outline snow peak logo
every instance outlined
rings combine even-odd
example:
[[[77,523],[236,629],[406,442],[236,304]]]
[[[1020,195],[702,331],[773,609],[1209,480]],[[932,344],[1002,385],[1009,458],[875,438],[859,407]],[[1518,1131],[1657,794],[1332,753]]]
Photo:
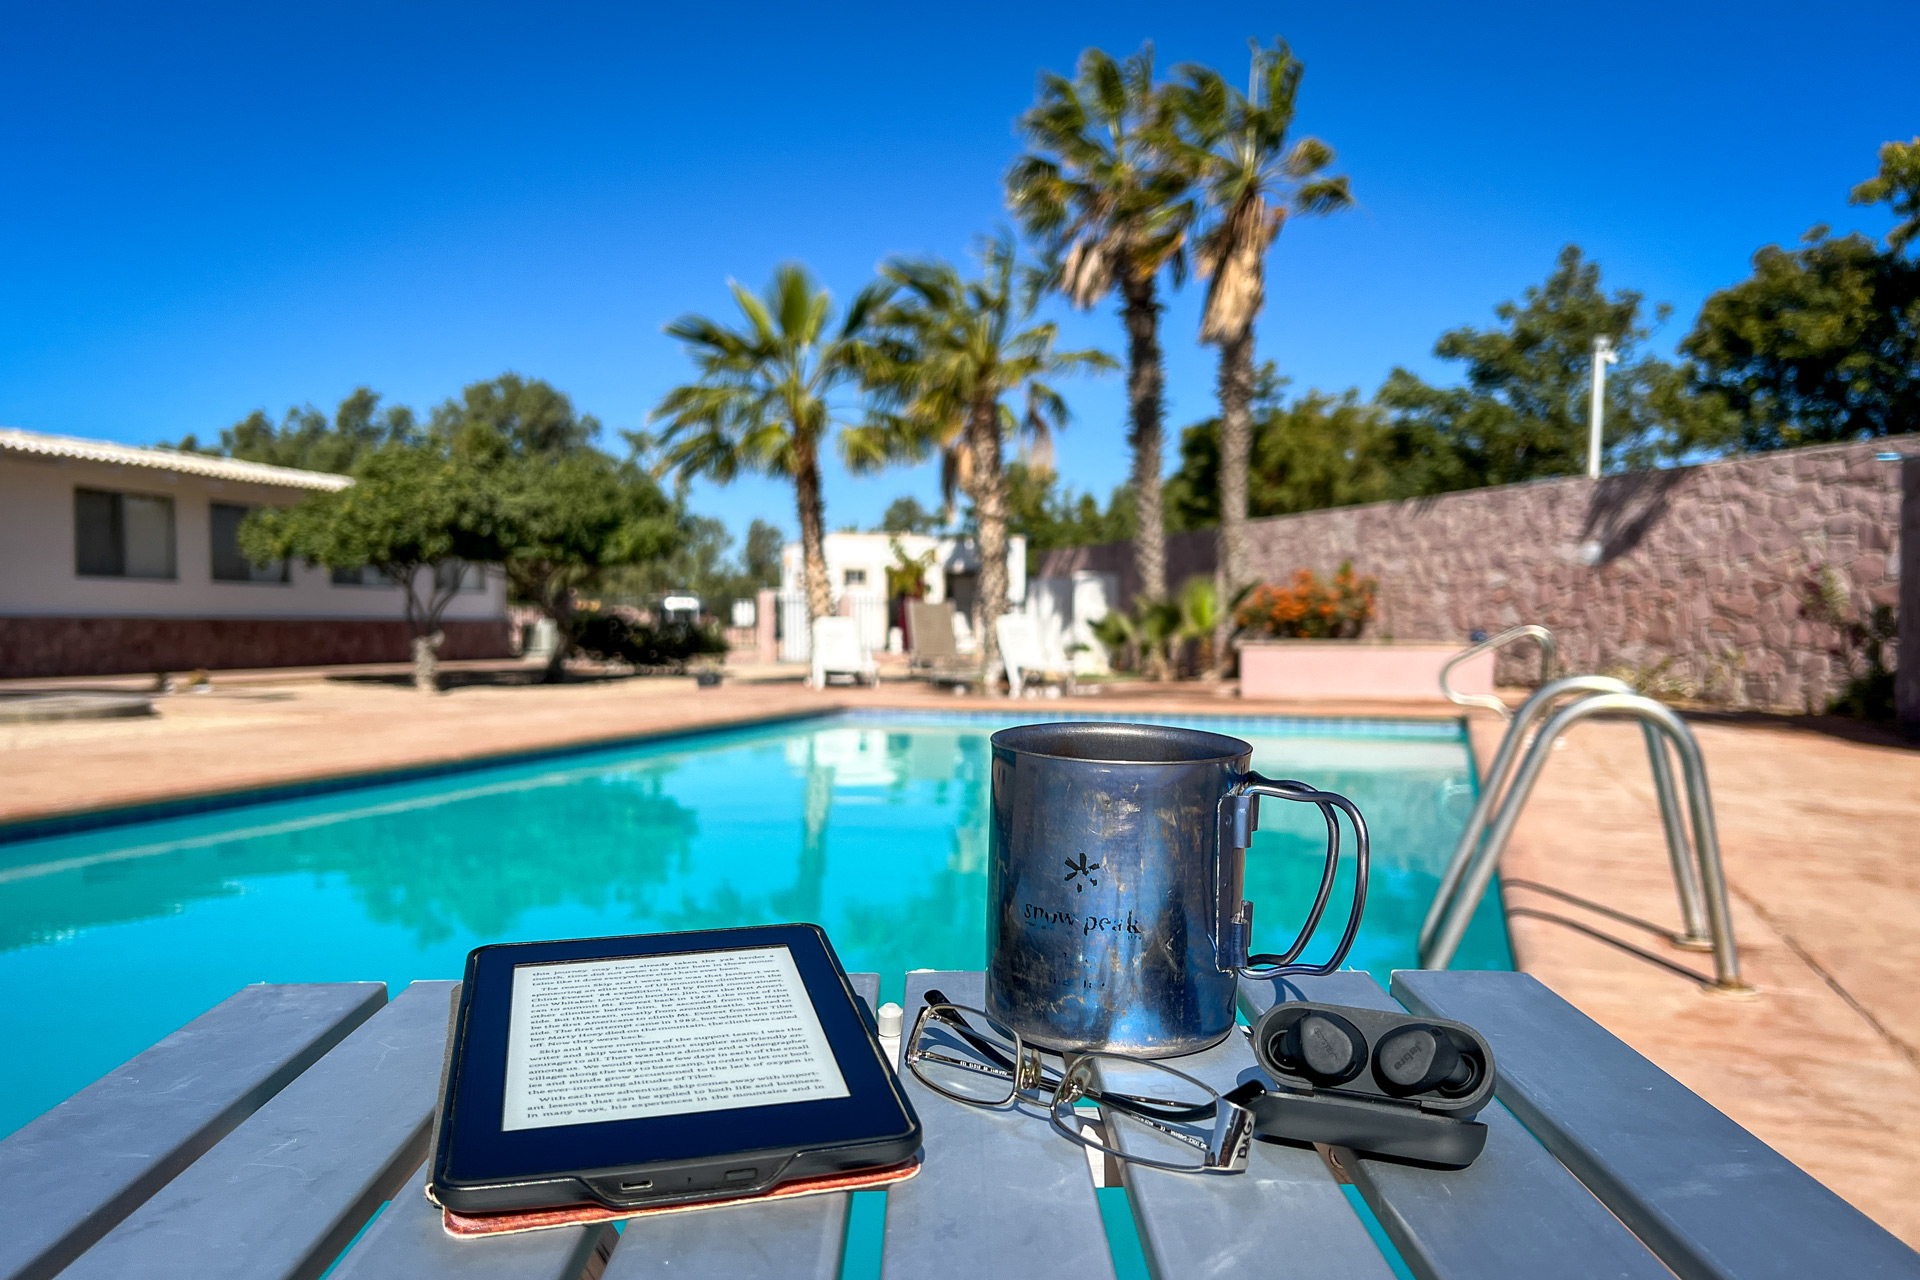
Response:
[[[1128,911],[1124,918],[1089,915],[1083,917],[1071,912],[1050,910],[1027,902],[1022,909],[1028,926],[1049,929],[1059,926],[1078,928],[1084,937],[1096,932],[1122,933],[1140,935],[1143,931],[1132,912]]]
[[[1084,887],[1078,880],[1083,879],[1087,884],[1098,885],[1100,881],[1091,874],[1100,868],[1100,863],[1089,863],[1084,853],[1076,860],[1064,860],[1067,871],[1064,881],[1073,883],[1077,892],[1084,892]]]

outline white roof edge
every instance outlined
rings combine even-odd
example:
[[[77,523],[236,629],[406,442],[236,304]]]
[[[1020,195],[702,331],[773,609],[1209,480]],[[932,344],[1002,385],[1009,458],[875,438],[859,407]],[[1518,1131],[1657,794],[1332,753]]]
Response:
[[[138,447],[109,442],[0,427],[0,451],[139,467],[263,485],[320,490],[340,490],[353,484],[349,476],[277,466],[168,449]]]

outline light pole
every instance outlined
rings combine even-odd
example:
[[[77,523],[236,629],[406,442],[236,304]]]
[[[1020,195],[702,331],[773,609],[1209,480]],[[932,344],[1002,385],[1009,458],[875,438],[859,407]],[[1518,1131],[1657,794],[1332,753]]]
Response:
[[[1591,386],[1589,450],[1587,474],[1590,479],[1598,479],[1601,473],[1602,441],[1604,406],[1605,371],[1607,365],[1618,362],[1620,356],[1612,350],[1610,337],[1600,336],[1593,339],[1592,381]]]

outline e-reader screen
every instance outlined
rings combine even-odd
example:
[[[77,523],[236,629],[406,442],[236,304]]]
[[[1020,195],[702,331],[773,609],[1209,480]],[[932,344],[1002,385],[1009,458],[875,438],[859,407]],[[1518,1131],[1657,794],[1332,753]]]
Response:
[[[513,970],[501,1128],[507,1131],[647,1118],[848,1097],[849,1092],[790,950],[778,946],[519,965]]]

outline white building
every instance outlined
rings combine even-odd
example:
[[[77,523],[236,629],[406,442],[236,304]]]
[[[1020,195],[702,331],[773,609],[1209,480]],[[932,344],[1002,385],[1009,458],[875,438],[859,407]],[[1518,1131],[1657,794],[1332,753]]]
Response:
[[[339,490],[352,482],[347,477],[193,454],[0,428],[0,677],[97,674],[406,660],[409,646],[402,591],[370,572],[336,571],[298,563],[254,567],[239,552],[235,531],[255,506],[292,504],[312,490]],[[504,581],[499,571],[472,564],[445,616],[443,658],[506,656],[509,650]]]
[[[946,535],[839,532],[824,536],[823,549],[830,585],[837,600],[843,596],[885,598],[887,569],[907,559],[922,561],[932,557],[925,573],[929,603],[952,599],[958,612],[971,612],[977,591],[979,560],[973,541]],[[1009,601],[1017,605],[1025,600],[1025,536],[1013,535],[1008,539],[1007,564]],[[802,594],[805,589],[801,544],[794,542],[783,548],[781,586],[782,594]]]
[[[958,615],[978,622],[978,551],[971,539],[941,535],[839,532],[825,535],[822,549],[837,608],[859,620],[863,645],[876,651],[887,647],[888,627],[898,624],[888,616],[887,571],[905,558],[925,562],[926,598],[931,604],[951,599]],[[781,572],[782,657],[789,661],[805,660],[807,653],[805,588],[801,547],[796,541],[783,548]],[[1027,595],[1025,536],[1013,535],[1007,542],[1008,601],[1015,609],[1023,607]]]

